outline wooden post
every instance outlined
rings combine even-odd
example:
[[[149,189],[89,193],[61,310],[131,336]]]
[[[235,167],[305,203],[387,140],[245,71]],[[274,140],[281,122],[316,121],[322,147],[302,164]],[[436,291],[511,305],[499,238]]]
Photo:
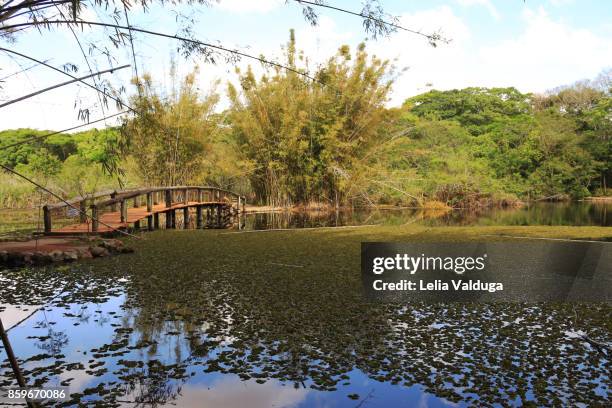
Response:
[[[187,205],[188,203],[188,196],[189,190],[190,189],[186,188],[184,190],[184,204]]]
[[[166,208],[170,208],[172,205],[172,190],[168,189],[166,189],[165,192],[165,202]]]
[[[140,205],[140,196],[138,195],[134,197],[134,208],[138,208]]]
[[[134,223],[134,228],[135,230],[139,230],[140,228],[140,220],[136,220]]]
[[[153,195],[153,205],[155,205],[159,204],[159,191],[157,191],[152,193]]]
[[[121,223],[125,223],[127,220],[127,203],[125,199],[122,199],[120,203],[120,221]]]
[[[184,225],[184,229],[187,229],[189,224],[189,207],[185,207],[184,209],[183,207]]]
[[[153,208],[153,194],[152,192],[148,192],[146,196],[147,210],[147,212],[152,212]]]
[[[49,208],[46,204],[44,207],[43,205],[43,214],[44,228],[44,232],[47,234],[51,232],[52,228],[52,224],[51,213]]]
[[[217,204],[216,207],[217,215],[216,213],[217,223],[217,228],[220,228],[221,226],[222,207],[220,204]]]
[[[6,353],[12,369],[17,381],[18,385],[22,388],[26,388],[27,385],[25,379],[22,374],[8,338],[7,334],[4,328],[1,317],[0,320],[0,336]],[[29,408],[37,406],[26,397],[26,402]]]
[[[199,204],[196,208],[196,228],[201,229],[203,226],[203,221],[202,206],[200,205]],[[200,202],[202,201],[200,200],[199,200]]]
[[[246,203],[246,197],[244,197],[242,201],[242,212],[245,213]]]
[[[198,189],[197,192],[197,200],[200,204],[203,200],[203,193],[202,189]]]
[[[176,228],[176,210],[172,210],[171,213],[171,228],[174,229]]]
[[[237,212],[239,213],[241,210],[241,196],[238,196],[238,201]]]
[[[97,232],[99,228],[98,214],[99,214],[98,208],[97,205],[93,204],[91,206],[91,210],[92,216],[91,214],[92,220],[92,232]]]
[[[87,201],[88,200],[84,199],[80,201],[79,206],[79,211],[80,209],[79,216],[79,220],[81,223],[85,223],[87,220]]]
[[[115,203],[114,202],[111,206],[111,210],[112,212],[116,212],[117,210],[117,204]],[[115,199],[117,195],[117,193],[115,190],[114,192],[110,194],[110,198],[113,199]]]
[[[165,214],[166,225],[166,229],[171,229],[172,227],[172,212],[170,211],[166,211]]]
[[[155,213],[154,215],[153,213],[153,228],[155,229],[159,229],[159,213]]]

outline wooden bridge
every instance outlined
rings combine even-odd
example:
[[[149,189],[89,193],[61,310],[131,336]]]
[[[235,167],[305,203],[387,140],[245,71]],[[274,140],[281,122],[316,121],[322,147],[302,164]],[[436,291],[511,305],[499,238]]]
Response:
[[[118,230],[141,229],[141,222],[146,220],[146,229],[151,230],[160,228],[160,214],[164,219],[166,228],[175,228],[179,225],[186,229],[192,225],[196,228],[226,228],[232,225],[234,218],[240,219],[240,215],[244,213],[246,202],[244,197],[230,191],[213,187],[191,186],[173,186],[117,191],[109,191],[76,198],[66,202],[43,206],[44,231],[46,235],[69,235],[93,233],[111,233]],[[194,208],[195,214],[191,213]]]

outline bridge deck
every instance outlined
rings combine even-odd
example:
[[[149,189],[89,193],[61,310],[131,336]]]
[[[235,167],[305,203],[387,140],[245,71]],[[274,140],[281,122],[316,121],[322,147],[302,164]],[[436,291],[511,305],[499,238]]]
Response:
[[[231,203],[224,201],[219,201],[193,202],[191,201],[187,203],[178,203],[174,204],[170,207],[166,207],[165,203],[153,205],[151,212],[147,211],[147,206],[127,209],[127,216],[125,222],[121,222],[120,211],[102,213],[98,218],[99,224],[97,233],[106,233],[121,229],[129,228],[129,225],[144,219],[151,215],[162,213],[172,210],[182,209],[187,207],[208,206],[223,205],[228,207]],[[82,234],[91,232],[92,228],[90,223],[80,223],[64,226],[51,231],[51,235],[63,235]]]

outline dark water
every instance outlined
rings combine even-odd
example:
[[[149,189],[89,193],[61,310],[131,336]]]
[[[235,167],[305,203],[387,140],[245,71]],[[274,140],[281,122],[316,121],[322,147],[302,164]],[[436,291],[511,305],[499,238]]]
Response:
[[[478,211],[455,210],[447,212],[433,211],[424,211],[416,209],[361,210],[330,212],[323,211],[262,213],[246,215],[245,228],[257,230],[270,229],[327,227],[372,224],[393,225],[399,225],[414,223],[432,226],[510,225],[516,226],[539,225],[612,226],[612,203],[572,202],[574,203],[539,203],[524,207],[507,209],[495,208]]]
[[[175,231],[152,232],[136,244],[136,254],[87,261],[68,266],[0,271],[0,300],[3,320],[10,326],[33,311],[33,315],[8,333],[29,383],[41,386],[68,385],[73,400],[63,405],[83,404],[108,406],[247,407],[335,407],[560,406],[608,406],[612,403],[610,371],[611,307],[604,304],[384,304],[367,302],[360,291],[359,258],[359,237],[288,232],[245,234],[223,231]],[[16,384],[4,355],[0,349],[0,388]]]

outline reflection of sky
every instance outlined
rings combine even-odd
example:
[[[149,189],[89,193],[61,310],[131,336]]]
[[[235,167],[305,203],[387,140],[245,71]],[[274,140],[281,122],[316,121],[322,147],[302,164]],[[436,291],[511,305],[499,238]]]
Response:
[[[57,351],[63,355],[60,359],[70,363],[81,363],[88,369],[88,361],[92,359],[89,350],[93,347],[97,347],[112,340],[115,328],[108,323],[104,324],[104,320],[112,316],[107,312],[118,311],[124,300],[124,296],[111,297],[105,304],[98,304],[72,305],[64,307],[48,307],[42,308],[8,333],[15,354],[21,361],[36,355],[46,353],[45,347],[51,340],[41,340],[30,337],[37,336],[46,336],[50,334],[50,329],[54,333],[67,336],[68,342]],[[62,381],[73,377],[70,386],[70,392],[75,392],[101,381],[107,376],[97,377],[88,374],[83,370],[71,370],[63,372],[56,377],[50,376],[48,385],[58,385]],[[28,312],[12,312],[8,307],[2,314],[3,322],[6,313],[8,321],[14,320],[18,315],[17,321],[33,311],[35,307],[30,307]],[[34,361],[22,364],[22,369],[26,370],[55,362],[54,357],[38,361]],[[65,313],[80,317],[65,317]],[[95,313],[98,309],[102,313]],[[9,327],[15,323],[10,323]]]
[[[178,379],[182,375],[164,377],[171,369],[162,370],[158,383],[180,393],[177,398],[168,402],[180,407],[250,407],[267,406],[300,408],[307,407],[382,407],[395,406],[426,407],[467,406],[466,402],[455,405],[424,391],[421,385],[408,386],[379,382],[360,371],[355,369],[347,373],[349,378],[347,386],[340,381],[335,392],[320,391],[310,388],[313,380],[305,380],[303,385],[296,389],[293,382],[283,382],[272,379],[260,385],[253,380],[243,381],[236,375],[217,372],[205,373],[207,358],[196,352],[190,360],[190,344],[199,342],[193,338],[205,339],[207,329],[215,326],[208,323],[158,319],[155,308],[130,308],[133,303],[125,304],[126,296],[112,296],[101,304],[90,303],[49,306],[39,311],[9,333],[18,358],[23,360],[45,352],[49,339],[33,338],[48,335],[51,330],[69,340],[57,346],[59,356],[22,364],[25,369],[51,367],[58,359],[70,364],[81,363],[84,367],[53,374],[53,368],[42,369],[49,379],[48,385],[57,385],[62,381],[72,378],[69,392],[74,393],[102,384],[116,383],[123,388],[127,380],[117,378],[125,373],[116,372],[126,367],[117,361],[142,362],[158,359],[162,364],[171,365],[179,361],[186,363],[185,379]],[[453,320],[452,315],[445,317],[429,309],[413,310],[406,306],[397,310],[398,315],[412,315],[415,319],[397,320],[388,315],[388,324],[393,326],[395,337],[405,332],[418,336],[423,333],[438,347],[447,334],[452,338],[463,339],[468,343],[483,337],[486,345],[492,347],[496,345],[496,340],[483,334],[483,325],[466,325],[464,320]],[[532,308],[522,308],[519,315],[512,313],[493,314],[495,310],[479,310],[477,322],[493,320],[500,329],[515,325],[524,332],[519,338],[529,346],[532,333],[542,333],[542,317],[537,306]],[[399,347],[399,351],[390,346],[388,351],[408,364],[403,366],[405,378],[410,377],[412,367],[417,374],[429,360],[416,349]],[[226,330],[217,332],[220,340],[230,341],[234,339],[229,330],[233,323],[240,321],[231,303],[220,303],[215,310],[220,314],[219,320],[228,325]],[[128,343],[106,352],[104,356],[94,357],[100,347],[122,338],[130,339]],[[594,392],[600,397],[606,398],[606,377],[593,381],[597,387]],[[445,362],[440,348],[426,351],[433,362]],[[140,339],[157,341],[156,347],[131,349]],[[453,354],[478,361],[479,352],[464,353],[459,346]],[[208,358],[215,357],[224,348],[224,344],[214,349],[208,349]],[[9,368],[3,368],[0,372],[0,381],[12,377]],[[143,392],[136,391],[119,399],[132,401]],[[148,373],[145,368],[132,368],[128,372],[142,375]],[[6,308],[5,315],[19,315],[24,311]],[[566,332],[564,337],[576,339],[582,332]],[[463,392],[452,384],[447,384],[445,388]],[[253,369],[260,374],[263,367],[257,364]],[[101,397],[94,392],[88,399],[92,400]],[[99,367],[90,367],[99,361],[106,363]],[[428,364],[429,375],[437,371]],[[106,370],[106,372],[90,373],[86,370]],[[269,357],[273,360],[283,358],[280,354]],[[528,390],[528,398],[534,398],[533,390]],[[508,403],[518,406],[520,401],[516,400]],[[358,399],[348,398],[352,394],[358,394]],[[173,310],[180,310],[179,305],[173,304]],[[314,366],[322,361],[310,361]],[[581,373],[585,366],[577,366]],[[0,352],[0,361],[6,357]]]
[[[390,407],[396,407],[441,408],[452,406],[463,407],[467,405],[451,403],[423,391],[421,386],[416,385],[408,387],[375,381],[359,370],[355,369],[347,373],[350,377],[350,385],[344,386],[338,384],[338,392],[319,392],[309,393],[304,401],[297,407],[325,407],[354,408],[363,401],[361,406],[370,408],[377,407],[383,408]],[[358,394],[360,399],[356,400],[348,398],[348,394]]]
[[[22,305],[16,306],[8,304],[0,303],[0,318],[2,321],[4,328],[8,330],[10,328],[26,317],[39,306],[33,305]]]
[[[182,387],[181,395],[171,403],[184,408],[195,407],[209,407],[240,408],[246,407],[255,408],[284,407],[288,408],[297,407],[304,401],[309,393],[307,389],[295,389],[291,386],[284,386],[276,380],[269,381],[263,384],[259,384],[252,380],[242,381],[239,377],[231,375],[223,375],[210,384],[202,383],[191,383]]]
[[[180,335],[163,335],[158,338],[158,345],[156,354],[147,356],[146,349],[137,349],[120,356],[101,358],[106,364],[93,370],[105,367],[108,371],[99,376],[88,374],[91,359],[97,362],[92,349],[111,343],[116,336],[116,327],[133,327],[133,315],[121,308],[125,300],[125,296],[116,296],[101,304],[70,305],[65,307],[48,307],[41,310],[10,332],[16,354],[22,360],[45,352],[41,347],[44,341],[27,337],[47,335],[50,327],[54,332],[65,334],[69,341],[58,351],[65,356],[59,358],[69,363],[82,363],[85,369],[66,370],[56,376],[50,376],[48,385],[60,385],[61,381],[71,379],[69,387],[71,393],[80,392],[84,389],[117,380],[113,372],[123,367],[116,362],[120,359],[145,361],[149,358],[157,358],[168,363],[175,361],[179,353],[184,359],[189,353],[188,345]],[[310,382],[306,382],[304,387],[295,388],[292,382],[285,383],[272,379],[260,385],[253,380],[243,381],[236,375],[216,372],[207,373],[197,366],[192,366],[187,370],[191,375],[184,384],[171,380],[168,385],[181,387],[180,395],[168,403],[183,407],[253,407],[286,407],[290,408],[311,407],[354,407],[365,398],[364,407],[383,407],[399,405],[429,407],[447,407],[444,401],[422,391],[420,386],[405,387],[374,381],[357,369],[349,372],[350,384],[345,386],[339,383],[337,392],[322,392],[309,388]],[[2,314],[11,325],[33,311],[9,307]],[[28,369],[54,363],[55,358],[25,363],[23,369]],[[137,342],[141,334],[136,330],[130,337],[130,344]],[[359,394],[358,400],[348,398],[348,394]],[[124,400],[133,400],[136,395],[126,395]]]
[[[349,373],[351,384],[347,386],[338,386],[338,392],[323,392],[301,387],[295,389],[291,383],[285,383],[275,380],[270,380],[263,384],[258,384],[254,380],[242,381],[238,376],[213,373],[202,375],[182,386],[180,396],[166,405],[189,408],[195,407],[202,408],[216,407],[233,408],[263,408],[274,407],[291,408],[322,407],[353,408],[363,401],[362,407],[384,407],[400,406],[426,408],[464,407],[466,404],[456,404],[442,400],[429,393],[423,392],[420,386],[402,387],[373,380],[359,370],[354,370]],[[359,394],[359,399],[355,400],[348,398],[348,394]]]

